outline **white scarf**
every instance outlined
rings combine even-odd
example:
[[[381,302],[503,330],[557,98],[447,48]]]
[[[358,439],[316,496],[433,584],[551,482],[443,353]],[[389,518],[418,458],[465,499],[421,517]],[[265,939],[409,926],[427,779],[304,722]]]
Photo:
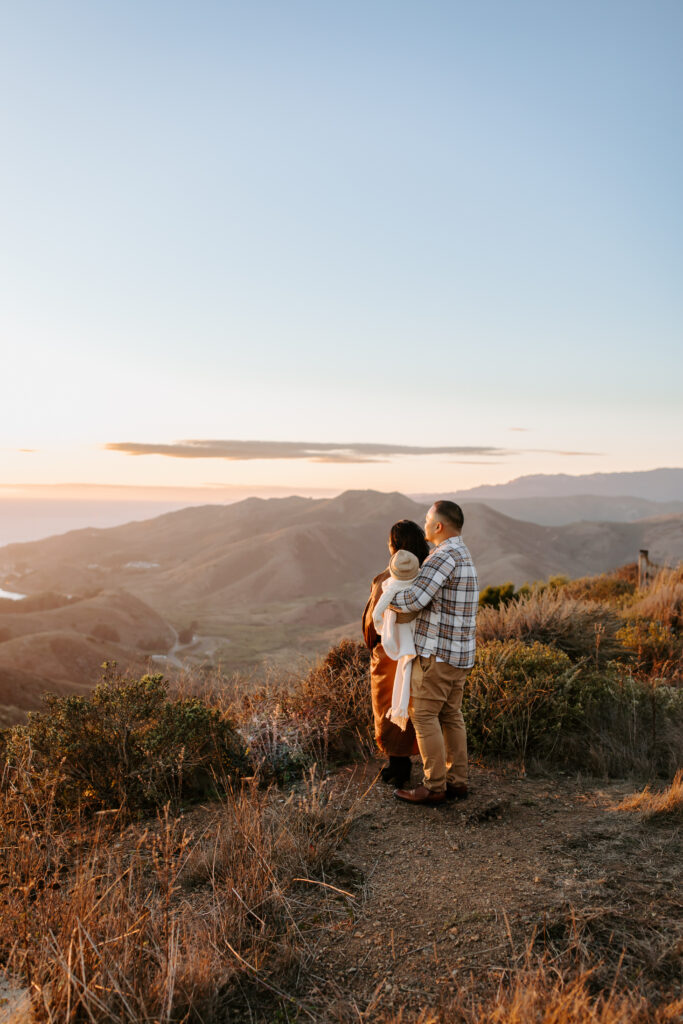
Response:
[[[378,602],[373,614],[374,625],[381,638],[382,645],[388,657],[397,662],[390,710],[386,712],[386,717],[404,731],[409,718],[408,711],[412,662],[416,655],[414,640],[414,621],[406,623],[398,623],[396,613],[388,607],[396,593],[410,586],[414,580],[396,580],[390,577],[382,583],[383,594]]]

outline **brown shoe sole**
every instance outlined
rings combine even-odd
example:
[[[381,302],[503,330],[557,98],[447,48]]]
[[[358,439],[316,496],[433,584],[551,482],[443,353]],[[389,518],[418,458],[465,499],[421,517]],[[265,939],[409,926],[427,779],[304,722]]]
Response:
[[[415,805],[426,806],[441,806],[447,802],[445,794],[440,793],[419,798],[412,798],[402,794],[406,794],[413,791],[396,789],[394,792],[394,797],[403,802]]]

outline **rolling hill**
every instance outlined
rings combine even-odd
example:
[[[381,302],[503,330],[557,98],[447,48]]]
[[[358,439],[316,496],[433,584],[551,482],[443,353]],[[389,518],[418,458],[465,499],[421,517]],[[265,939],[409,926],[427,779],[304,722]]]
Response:
[[[6,724],[22,716],[24,711],[40,707],[40,694],[49,689],[63,694],[87,692],[98,679],[103,661],[116,661],[122,671],[143,672],[148,670],[150,657],[162,655],[172,650],[178,638],[175,630],[144,602],[123,590],[103,592],[93,597],[71,600],[57,607],[24,611],[20,602],[0,602],[0,636],[0,724]]]
[[[79,685],[86,684],[96,660],[131,658],[138,664],[151,654],[175,651],[176,629],[196,633],[194,653],[230,669],[268,658],[288,664],[323,650],[343,635],[356,635],[371,578],[387,563],[386,539],[392,522],[405,517],[422,523],[427,506],[398,493],[350,491],[331,499],[292,498],[251,499],[225,506],[213,505],[188,508],[145,521],[104,529],[88,529],[0,549],[0,587],[34,595],[47,591],[94,596],[43,613],[0,610],[0,680],[18,672]],[[465,502],[465,537],[477,564],[481,585],[511,581],[518,584],[560,573],[575,577],[605,571],[636,559],[639,548],[647,547],[655,563],[676,563],[683,558],[683,516],[668,516],[623,523],[584,522],[548,527],[512,518],[479,502]],[[202,647],[201,637],[212,636],[214,645]]]

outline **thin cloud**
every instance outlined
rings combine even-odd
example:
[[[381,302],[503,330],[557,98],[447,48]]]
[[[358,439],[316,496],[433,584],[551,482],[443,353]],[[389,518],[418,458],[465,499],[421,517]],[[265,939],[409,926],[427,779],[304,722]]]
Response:
[[[159,455],[176,458],[219,458],[232,461],[273,460],[305,460],[328,463],[356,463],[388,461],[397,456],[450,455],[495,456],[507,454],[507,450],[488,446],[415,446],[365,443],[336,443],[218,440],[187,440],[171,444],[157,444],[130,442],[109,443],[105,446],[107,450],[120,452],[131,455]]]
[[[529,432],[529,428],[520,427],[516,427],[512,426],[514,427],[509,427],[508,430],[512,432]]]
[[[369,463],[386,462],[401,456],[457,455],[467,458],[478,457],[487,461],[492,458],[505,458],[521,454],[519,450],[488,446],[417,446],[363,443],[335,443],[223,440],[186,440],[171,444],[159,444],[135,442],[118,442],[105,445],[106,450],[114,451],[133,456],[154,455],[184,459],[205,458],[217,458],[232,461],[276,460],[304,460],[322,463]]]

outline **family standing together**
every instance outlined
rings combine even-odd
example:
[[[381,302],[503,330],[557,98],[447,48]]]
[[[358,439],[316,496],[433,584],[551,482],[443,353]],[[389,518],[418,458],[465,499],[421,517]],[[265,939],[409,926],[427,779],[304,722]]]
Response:
[[[424,530],[412,521],[402,520],[391,527],[388,544],[391,557],[389,567],[372,581],[372,589],[363,617],[364,638],[371,652],[371,683],[376,742],[390,760],[380,773],[384,781],[395,784],[394,796],[411,804],[435,804],[468,797],[466,728],[461,708],[465,681],[474,663],[478,581],[470,553],[462,539],[463,512],[455,502],[443,500],[435,502],[427,513]],[[412,755],[420,754],[425,780],[415,788],[409,788]]]

